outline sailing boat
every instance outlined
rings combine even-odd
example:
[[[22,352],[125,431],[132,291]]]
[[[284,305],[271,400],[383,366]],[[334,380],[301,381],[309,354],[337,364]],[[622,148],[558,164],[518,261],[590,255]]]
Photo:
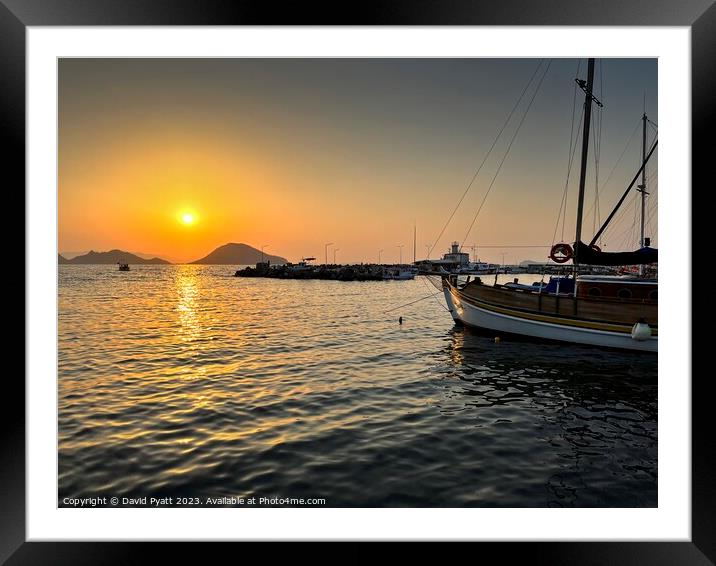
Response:
[[[618,266],[651,264],[658,261],[657,250],[650,247],[644,235],[642,206],[641,249],[631,252],[603,252],[595,245],[641,174],[643,180],[639,186],[643,200],[645,192],[645,166],[656,148],[656,141],[647,155],[643,144],[641,167],[607,219],[589,244],[582,242],[582,222],[592,103],[602,104],[593,96],[594,59],[588,59],[587,81],[577,80],[577,84],[585,92],[583,133],[575,244],[560,243],[553,246],[550,256],[556,263],[565,263],[571,259],[574,267],[573,276],[555,278],[548,286],[539,285],[533,290],[520,286],[484,284],[479,278],[464,283],[454,274],[442,275],[442,287],[448,307],[455,322],[496,332],[564,342],[652,352],[657,352],[658,328],[657,280],[634,276],[606,276],[578,275],[580,265]],[[644,133],[647,119],[644,115]]]

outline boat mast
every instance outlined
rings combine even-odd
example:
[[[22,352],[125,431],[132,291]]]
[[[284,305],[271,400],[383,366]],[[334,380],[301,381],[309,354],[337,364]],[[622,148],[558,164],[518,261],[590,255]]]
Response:
[[[574,259],[573,261],[575,276],[578,268],[578,251],[581,240],[582,223],[587,164],[592,102],[594,99],[601,107],[601,103],[595,99],[592,93],[594,73],[594,58],[588,58],[588,75],[586,81],[578,79],[574,79],[580,87],[585,93],[583,138],[579,187],[575,242],[574,251]]]
[[[414,221],[414,241],[413,252],[414,250],[413,264],[417,263],[416,262],[416,221]]]
[[[613,218],[626,198],[629,192],[637,181],[642,172],[655,150],[658,144],[658,140],[656,140],[652,146],[644,161],[624,192],[612,211],[602,225],[590,242],[590,246],[596,243],[606,229]]]
[[[643,126],[642,147],[642,168],[641,183],[637,189],[641,194],[641,213],[640,236],[640,248],[645,247],[645,202],[647,193],[646,190],[646,169],[645,165],[646,157],[646,128],[647,118],[645,110],[642,117]],[[639,269],[639,274],[643,276],[644,266],[640,264]]]

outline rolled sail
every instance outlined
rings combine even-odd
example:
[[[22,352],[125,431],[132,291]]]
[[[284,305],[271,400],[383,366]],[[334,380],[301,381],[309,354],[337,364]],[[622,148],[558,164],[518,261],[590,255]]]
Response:
[[[658,250],[650,247],[644,247],[638,250],[630,252],[603,252],[590,247],[582,242],[578,243],[577,259],[579,264],[591,265],[612,266],[650,264],[658,262]]]

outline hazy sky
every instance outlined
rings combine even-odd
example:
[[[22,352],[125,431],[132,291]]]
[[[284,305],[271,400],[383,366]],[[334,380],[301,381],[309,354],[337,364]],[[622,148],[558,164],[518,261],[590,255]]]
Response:
[[[61,59],[59,65],[59,246],[62,251],[123,249],[191,261],[228,242],[243,242],[295,261],[306,255],[323,258],[325,242],[335,242],[337,262],[375,261],[381,248],[383,262],[398,261],[400,243],[404,260],[413,260],[413,221],[417,224],[417,258],[424,258],[485,156],[541,59]],[[567,173],[577,59],[554,59],[465,244],[478,246],[479,259],[496,262],[546,258],[549,249],[492,248],[479,246],[549,245],[553,238]],[[604,103],[590,150],[583,240],[594,234],[595,144],[599,146],[599,210],[604,219],[638,168],[641,152],[641,117],[645,101],[649,119],[657,124],[657,59],[609,59],[597,61],[595,93]],[[463,240],[548,62],[544,62],[461,206],[431,255],[439,258],[452,240]],[[630,195],[618,220],[605,236],[605,249],[614,250],[636,246],[635,199]],[[573,242],[581,133],[570,178],[564,241]],[[656,244],[657,156],[650,161],[649,234]],[[577,96],[576,123],[580,118],[583,97]],[[582,59],[578,77],[586,79],[586,61]],[[622,161],[604,184],[626,146]]]

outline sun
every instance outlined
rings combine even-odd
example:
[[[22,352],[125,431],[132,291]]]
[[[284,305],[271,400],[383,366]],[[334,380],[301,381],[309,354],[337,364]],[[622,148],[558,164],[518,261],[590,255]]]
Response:
[[[181,215],[181,219],[182,223],[188,226],[194,224],[196,220],[195,216],[191,213],[184,213]]]

